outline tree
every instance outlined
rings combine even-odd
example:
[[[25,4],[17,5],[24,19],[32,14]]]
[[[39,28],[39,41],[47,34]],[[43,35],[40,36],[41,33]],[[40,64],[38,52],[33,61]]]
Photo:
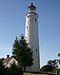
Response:
[[[56,71],[56,67],[55,67],[48,65],[44,65],[41,69],[42,72],[55,72]]]
[[[56,67],[57,63],[56,61],[58,60],[49,60],[47,63],[47,65],[51,66],[54,67],[52,66]]]
[[[16,55],[17,58],[20,66],[21,68],[21,64],[24,69],[25,72],[27,66],[31,67],[30,66],[34,63],[32,62],[33,60],[32,55],[32,51],[28,46],[28,44],[25,39],[23,35],[22,35],[20,39],[18,38],[17,37],[13,45],[13,54]]]

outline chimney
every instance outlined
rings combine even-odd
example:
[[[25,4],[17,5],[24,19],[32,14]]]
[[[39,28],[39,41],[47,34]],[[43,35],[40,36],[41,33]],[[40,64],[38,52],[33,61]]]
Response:
[[[7,58],[9,58],[9,55],[7,55]]]

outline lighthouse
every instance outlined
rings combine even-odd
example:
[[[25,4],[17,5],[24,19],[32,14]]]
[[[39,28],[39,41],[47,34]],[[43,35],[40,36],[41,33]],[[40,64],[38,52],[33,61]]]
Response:
[[[25,34],[26,40],[28,44],[28,46],[32,49],[33,55],[33,60],[34,58],[33,63],[34,64],[30,67],[27,67],[26,71],[27,69],[27,71],[36,72],[40,71],[40,67],[39,54],[39,43],[38,30],[38,14],[36,12],[36,8],[33,4],[32,2],[28,7],[28,11],[26,17],[26,21],[25,30]]]

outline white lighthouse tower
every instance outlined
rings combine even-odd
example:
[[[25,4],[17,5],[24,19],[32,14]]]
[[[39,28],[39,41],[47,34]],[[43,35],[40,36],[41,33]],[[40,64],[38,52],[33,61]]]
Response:
[[[27,71],[32,71],[33,73],[33,71],[37,72],[40,71],[40,67],[39,56],[39,45],[38,32],[38,16],[36,12],[36,8],[33,4],[32,2],[28,7],[28,12],[26,16],[26,22],[25,31],[25,35],[27,42],[28,43],[30,48],[32,49],[33,53],[33,57],[34,61],[33,59],[33,65],[29,68],[27,68]]]

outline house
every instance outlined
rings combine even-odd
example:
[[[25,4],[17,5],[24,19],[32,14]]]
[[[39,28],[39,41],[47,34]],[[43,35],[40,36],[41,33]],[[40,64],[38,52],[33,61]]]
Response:
[[[6,67],[4,68],[8,68],[11,67],[11,66],[14,62],[17,66],[18,65],[18,61],[13,57],[9,57],[9,55],[7,55],[7,58],[2,61],[4,66]]]

